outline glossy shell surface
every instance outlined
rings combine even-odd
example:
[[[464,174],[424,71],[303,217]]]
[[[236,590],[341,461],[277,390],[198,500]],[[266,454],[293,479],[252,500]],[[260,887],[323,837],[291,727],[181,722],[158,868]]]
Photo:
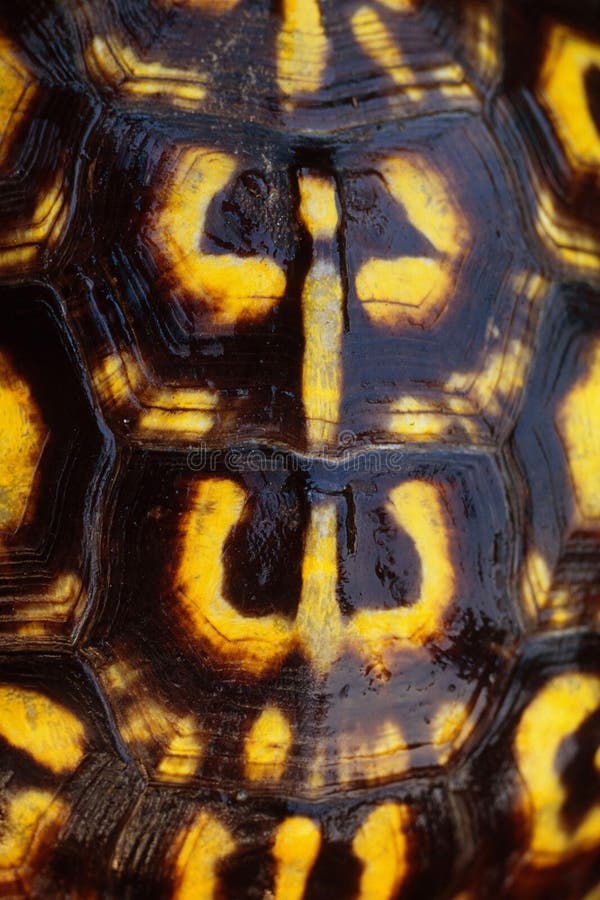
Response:
[[[599,899],[600,891],[600,17],[597,3],[448,0],[4,0],[0,10],[0,897],[169,898],[176,900]]]

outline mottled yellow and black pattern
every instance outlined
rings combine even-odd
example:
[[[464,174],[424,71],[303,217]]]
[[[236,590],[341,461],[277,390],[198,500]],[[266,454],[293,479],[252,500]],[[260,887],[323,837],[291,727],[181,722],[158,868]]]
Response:
[[[600,896],[600,22],[596,0],[50,0],[0,1],[0,897],[172,900],[597,900]]]

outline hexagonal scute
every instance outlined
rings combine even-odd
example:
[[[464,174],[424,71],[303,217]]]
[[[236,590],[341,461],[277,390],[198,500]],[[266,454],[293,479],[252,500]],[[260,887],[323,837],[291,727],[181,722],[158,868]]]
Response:
[[[59,302],[53,293],[37,286],[1,289],[0,336],[0,643],[69,639],[92,601],[93,585],[88,579],[96,566],[97,502],[110,457],[110,444],[91,405],[83,369],[57,310]]]
[[[390,121],[332,145],[331,139],[260,130],[233,121],[227,131],[202,120],[192,130],[185,120],[172,119],[167,137],[153,115],[121,115],[95,161],[88,225],[95,233],[94,252],[63,288],[94,377],[96,393],[114,429],[128,439],[153,445],[203,441],[216,448],[243,440],[270,441],[293,449],[338,451],[348,431],[360,442],[431,442],[492,445],[510,430],[532,354],[532,337],[548,287],[524,241],[510,172],[483,120],[465,114],[399,123]]]
[[[256,448],[209,456],[200,467],[197,457],[154,451],[125,460],[110,504],[114,530],[102,543],[112,548],[106,574],[104,624],[98,623],[86,653],[101,682],[123,739],[148,775],[164,782],[250,788],[314,798],[401,778],[423,767],[445,764],[460,748],[497,690],[518,635],[508,579],[514,537],[502,479],[488,456],[364,454],[335,466]]]
[[[7,897],[59,896],[71,892],[73,871],[78,871],[78,891],[95,890],[109,875],[111,846],[118,834],[120,824],[139,787],[135,774],[118,754],[94,684],[71,656],[50,653],[38,656],[19,654],[0,657],[0,780],[3,786],[0,801],[0,892]]]
[[[525,500],[526,556],[521,585],[523,603],[532,624],[554,628],[587,624],[596,628],[600,620],[600,450],[598,439],[600,431],[600,318],[598,314],[600,295],[580,285],[567,287],[555,298],[541,334],[540,349],[514,439],[516,466],[515,483]]]

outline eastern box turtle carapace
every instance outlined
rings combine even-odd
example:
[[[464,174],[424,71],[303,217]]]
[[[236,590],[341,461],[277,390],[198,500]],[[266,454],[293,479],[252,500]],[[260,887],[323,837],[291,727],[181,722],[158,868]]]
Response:
[[[600,2],[593,0],[0,0],[0,897],[81,900],[600,900]]]

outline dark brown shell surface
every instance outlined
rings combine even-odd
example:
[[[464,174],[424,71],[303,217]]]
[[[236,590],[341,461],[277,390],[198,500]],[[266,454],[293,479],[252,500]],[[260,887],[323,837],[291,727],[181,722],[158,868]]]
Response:
[[[0,897],[204,900],[486,900],[490,898],[598,900],[600,893],[600,16],[596,1],[426,0],[0,0]]]

